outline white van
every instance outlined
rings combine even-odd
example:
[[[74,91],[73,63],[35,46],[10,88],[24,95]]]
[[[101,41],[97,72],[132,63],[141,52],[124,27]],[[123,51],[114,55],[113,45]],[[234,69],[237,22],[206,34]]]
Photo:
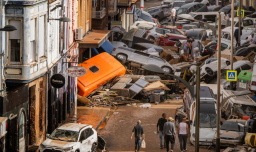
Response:
[[[212,142],[214,138],[214,136],[216,132],[216,131],[217,109],[215,97],[216,97],[216,90],[214,94],[214,91],[210,88],[216,89],[216,86],[212,85],[211,88],[208,86],[202,86],[204,85],[200,86],[200,126],[199,133],[200,131],[199,140],[199,144],[202,145],[212,145]],[[195,142],[195,125],[196,121],[195,120],[196,104],[196,100],[194,97],[192,101],[192,99],[190,94],[188,90],[185,90],[185,94],[183,104],[184,102],[184,107],[186,111],[187,115],[189,119],[190,129],[190,141],[194,146]],[[194,87],[194,91],[196,90]],[[190,106],[190,108],[187,107]]]
[[[189,13],[193,18],[197,20],[206,19],[208,21],[215,22],[216,18],[218,18],[218,14],[220,14],[217,12],[202,12],[204,13],[200,12],[192,12],[190,13]],[[224,17],[224,12],[221,12],[220,15],[221,13],[221,18],[223,21]]]

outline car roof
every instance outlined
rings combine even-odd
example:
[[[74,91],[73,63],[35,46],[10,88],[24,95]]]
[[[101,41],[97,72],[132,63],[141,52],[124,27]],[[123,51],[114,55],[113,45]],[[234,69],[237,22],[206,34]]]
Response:
[[[240,60],[233,63],[233,68],[241,67],[239,66],[242,64],[247,64],[245,63],[251,64],[251,62],[247,60]],[[230,65],[225,68],[226,69],[230,69],[231,67],[231,65]]]
[[[235,99],[231,101],[234,103],[237,104],[247,105],[256,106],[256,102],[255,102],[248,96],[237,96],[233,98]]]
[[[179,8],[190,8],[190,7],[195,5],[198,4],[203,4],[198,2],[192,2],[194,3],[189,3],[182,6]]]
[[[203,12],[203,15],[215,14],[214,15],[219,13],[217,12]],[[191,12],[188,14],[197,14],[195,15],[199,14],[202,15],[202,12]],[[222,11],[221,14],[224,14]]]
[[[65,130],[73,131],[78,132],[83,128],[86,127],[93,127],[90,125],[83,124],[77,123],[67,123],[65,124],[60,126],[58,129]]]
[[[245,123],[246,121],[247,120],[239,119],[229,119],[224,122],[241,122]]]
[[[200,86],[200,98],[214,98],[211,93],[211,91],[209,87],[207,86]],[[196,86],[194,86],[194,94],[196,94]]]
[[[151,7],[144,10],[147,11],[155,9],[158,9],[162,7],[163,6],[154,6],[156,7]]]
[[[215,102],[210,102],[212,101],[208,102],[200,101],[200,113],[207,114],[216,114],[216,111]]]

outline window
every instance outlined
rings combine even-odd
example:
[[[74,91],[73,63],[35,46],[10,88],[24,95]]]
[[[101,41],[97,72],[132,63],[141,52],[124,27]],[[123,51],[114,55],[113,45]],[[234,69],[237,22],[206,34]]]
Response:
[[[198,5],[194,5],[194,11],[197,11],[200,7]]]
[[[205,15],[204,19],[205,18],[206,18],[208,22],[209,21],[215,22],[216,15]]]
[[[11,63],[20,63],[21,61],[21,32],[22,34],[21,28],[22,30],[21,25],[22,27],[21,22],[21,20],[11,20],[10,19],[9,24],[14,26],[18,30],[13,31],[9,33],[9,58]]]
[[[153,59],[164,62],[164,60],[163,59],[156,56],[151,56]]]
[[[97,0],[92,0],[92,7],[97,7]]]
[[[162,33],[162,29],[158,28],[156,28],[156,32],[158,33]]]
[[[242,68],[240,69],[245,70],[250,70],[251,68],[252,67],[247,64],[244,65],[240,67]]]
[[[198,15],[196,16],[195,17],[196,20],[201,20],[202,19],[202,15]]]
[[[39,41],[38,46],[39,44],[38,51],[38,57],[46,56],[45,55],[46,50],[45,43],[45,31],[46,23],[46,19],[45,15],[41,16],[39,18],[39,34],[38,39],[39,37]]]
[[[93,66],[89,68],[91,72],[95,73],[96,72],[100,70],[95,66]]]
[[[221,43],[221,51],[225,50],[228,46],[227,44]]]
[[[135,51],[135,53],[140,55],[147,56],[148,58],[149,54],[143,52],[137,51]]]
[[[32,19],[31,21],[30,19],[30,62],[33,61],[37,60],[36,59],[36,53],[37,55],[36,47],[37,49],[36,44],[36,19]]]
[[[79,139],[80,142],[86,139],[86,130],[82,131],[80,137],[80,141]]]
[[[187,12],[187,13],[194,12],[194,11],[193,7],[190,7]]]
[[[106,3],[105,0],[102,0],[102,8],[105,8],[106,7]]]

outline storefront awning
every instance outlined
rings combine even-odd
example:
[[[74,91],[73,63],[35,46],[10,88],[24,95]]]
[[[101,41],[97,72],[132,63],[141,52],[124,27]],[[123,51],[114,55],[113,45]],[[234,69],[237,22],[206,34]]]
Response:
[[[85,36],[81,42],[79,42],[79,48],[98,48],[107,40],[110,35],[110,32],[112,31],[106,30],[93,30],[93,31],[89,33],[89,34]]]

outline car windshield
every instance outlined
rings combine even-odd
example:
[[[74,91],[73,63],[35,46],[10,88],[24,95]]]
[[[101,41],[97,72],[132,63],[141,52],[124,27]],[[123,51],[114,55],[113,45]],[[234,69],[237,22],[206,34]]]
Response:
[[[193,17],[197,15],[193,13],[190,13],[188,14],[192,16]]]
[[[184,2],[174,2],[173,5],[173,7],[181,7],[183,3],[184,5]]]
[[[217,114],[210,114],[200,113],[200,128],[216,128],[217,124],[216,126],[217,118]],[[196,118],[195,121],[196,123]],[[195,122],[194,125],[195,127]]]
[[[227,120],[221,127],[221,130],[234,131],[238,132],[243,132],[244,128],[242,127],[240,127],[240,131],[239,130],[238,123],[240,123],[244,125],[245,125],[245,122],[240,122],[242,121],[238,122],[232,121]]]
[[[140,18],[146,21],[153,22],[151,17],[143,13],[142,12]]]
[[[250,116],[250,114],[256,114],[256,106],[249,105],[235,104],[234,103],[233,109],[234,113],[240,117],[241,118],[244,116]]]
[[[181,14],[185,14],[187,9],[188,8],[179,8],[177,12],[177,15]]]
[[[55,129],[57,130],[53,130],[55,131],[51,134],[50,139],[57,140],[67,141],[72,142],[76,142],[78,138],[79,132],[71,131],[67,130]]]

